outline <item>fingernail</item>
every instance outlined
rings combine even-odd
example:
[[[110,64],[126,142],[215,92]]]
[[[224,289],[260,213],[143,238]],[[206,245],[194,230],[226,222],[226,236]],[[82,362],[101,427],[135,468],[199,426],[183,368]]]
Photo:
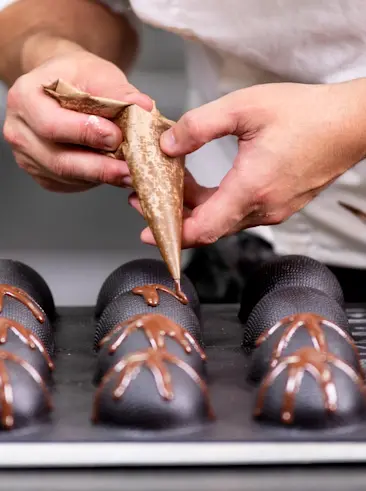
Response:
[[[116,138],[112,135],[107,135],[106,137],[105,135],[103,142],[106,150],[116,150],[117,146]]]
[[[173,132],[172,129],[170,129],[168,130],[162,134],[161,139],[161,143],[165,150],[172,150],[176,147],[176,143],[177,143]]]
[[[121,182],[122,186],[130,188],[132,188],[132,178],[129,176],[125,176],[127,177],[122,178]]]

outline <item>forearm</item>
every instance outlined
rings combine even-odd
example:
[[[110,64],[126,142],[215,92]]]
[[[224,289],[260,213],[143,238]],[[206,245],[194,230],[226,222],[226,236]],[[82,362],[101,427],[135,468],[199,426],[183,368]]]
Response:
[[[115,63],[125,70],[129,67],[133,60],[137,47],[137,35],[127,19],[111,12],[97,1],[89,0],[19,0],[0,12],[0,78],[10,85],[21,75],[31,70],[53,56],[76,50],[84,49]]]

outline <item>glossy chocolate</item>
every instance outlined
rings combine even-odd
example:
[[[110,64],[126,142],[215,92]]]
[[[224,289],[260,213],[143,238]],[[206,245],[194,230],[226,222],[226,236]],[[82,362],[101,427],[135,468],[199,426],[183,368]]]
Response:
[[[180,283],[176,292],[174,292],[166,286],[159,284],[147,284],[149,285],[138,286],[132,289],[132,292],[137,295],[141,295],[149,306],[156,306],[160,303],[159,290],[169,294],[185,305],[188,304],[188,300],[186,296],[180,288]]]
[[[32,313],[37,320],[41,323],[45,323],[45,317],[43,312],[29,295],[24,291],[19,288],[6,284],[0,284],[0,314],[3,309],[4,296],[8,296],[15,299],[20,302],[28,308]]]
[[[290,424],[294,421],[294,416],[296,396],[300,390],[304,375],[307,372],[315,379],[322,392],[325,410],[331,413],[337,411],[338,399],[337,390],[333,380],[331,369],[331,365],[339,369],[347,375],[358,388],[358,389],[364,396],[364,384],[362,378],[348,364],[334,356],[333,354],[319,351],[312,347],[304,347],[295,352],[293,355],[283,358],[278,362],[274,369],[269,372],[261,384],[258,395],[254,414],[256,418],[262,415],[266,395],[268,390],[283,371],[287,370],[288,375],[283,397],[281,415],[282,422],[286,424]]]

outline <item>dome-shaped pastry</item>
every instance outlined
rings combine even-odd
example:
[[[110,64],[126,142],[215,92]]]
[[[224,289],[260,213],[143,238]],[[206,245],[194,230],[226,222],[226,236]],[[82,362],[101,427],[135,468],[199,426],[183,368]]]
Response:
[[[193,426],[209,419],[212,415],[205,383],[189,365],[165,350],[156,350],[150,348],[143,351],[133,353],[124,358],[114,367],[105,376],[96,392],[93,418],[95,422],[119,425],[131,429],[159,429],[163,430]]]
[[[108,305],[117,297],[122,294],[132,290],[133,288],[150,284],[160,284],[174,291],[175,286],[172,278],[164,262],[160,260],[150,259],[138,259],[127,263],[114,270],[106,279],[101,288],[98,297],[95,312],[96,317],[100,316]],[[189,304],[198,317],[200,314],[200,307],[197,293],[193,285],[187,277],[182,273],[181,282],[181,287],[183,292],[188,297]]]
[[[14,261],[9,259],[0,259],[0,284],[7,284],[22,289],[32,297],[44,310],[51,320],[55,317],[55,306],[53,297],[49,287],[43,278],[34,269],[27,265],[18,261]]]
[[[160,314],[142,314],[137,315],[118,325],[113,329],[109,335],[104,338],[98,356],[96,375],[94,380],[97,384],[108,370],[124,357],[132,353],[153,347],[166,349],[169,353],[177,357],[192,367],[201,377],[205,377],[205,355],[202,349],[194,338],[184,329],[170,319]]]
[[[257,346],[253,353],[249,370],[249,378],[253,381],[260,381],[271,368],[271,364],[275,365],[279,359],[290,355],[294,353],[299,349],[305,347],[313,347],[319,350],[330,352],[348,364],[358,373],[363,376],[359,355],[356,347],[352,339],[348,333],[336,325],[317,315],[311,314],[297,314],[288,317],[281,320],[257,339]]]
[[[335,300],[342,306],[344,302],[342,289],[335,275],[323,264],[307,256],[295,255],[289,255],[270,259],[256,269],[248,280],[247,284],[242,293],[241,305],[239,315],[240,322],[245,323],[250,313],[257,303],[267,294],[285,287],[307,287],[319,290]]]
[[[167,317],[188,331],[198,343],[202,344],[201,328],[197,317],[189,305],[185,305],[171,295],[162,291],[163,292],[159,292],[160,301],[158,305],[154,307],[148,305],[142,296],[129,292],[118,296],[104,311],[97,324],[95,339],[95,348],[97,348],[98,343],[113,329],[119,324],[138,314],[161,314]]]
[[[331,353],[321,353],[314,348],[304,347],[287,357],[282,358],[272,370],[268,372],[258,389],[254,416],[269,423],[308,428],[318,428],[337,427],[351,424],[363,418],[366,410],[366,402],[363,381],[359,374],[351,367]]]
[[[313,313],[323,317],[343,329],[349,332],[349,326],[347,317],[345,312],[338,302],[321,291],[310,288],[302,287],[289,287],[287,288],[276,289],[265,296],[256,305],[252,311],[246,323],[244,330],[243,346],[247,348],[253,348],[259,336],[278,322],[285,317],[300,313]]]

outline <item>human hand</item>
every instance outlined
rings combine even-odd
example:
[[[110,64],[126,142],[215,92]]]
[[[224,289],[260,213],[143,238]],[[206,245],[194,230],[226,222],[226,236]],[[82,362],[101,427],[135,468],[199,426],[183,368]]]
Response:
[[[201,188],[188,174],[185,192],[185,218],[183,228],[182,247],[192,247],[212,243],[220,238],[253,226],[279,224],[302,208],[338,177],[364,157],[366,144],[365,131],[366,116],[360,101],[365,98],[365,82],[361,80],[331,85],[271,84],[240,90],[187,113],[167,132],[161,136],[161,149],[170,156],[185,155],[196,150],[211,140],[230,134],[238,136],[238,153],[231,169],[216,189]],[[155,244],[150,229],[142,231],[142,241]],[[130,203],[136,208],[140,209],[137,197],[133,196]]]
[[[101,117],[92,116],[61,108],[58,103],[43,93],[43,86],[61,78],[80,89],[93,95],[121,100],[137,104],[149,111],[152,107],[152,100],[146,95],[141,93],[129,83],[125,75],[115,65],[81,49],[69,53],[55,56],[19,78],[9,90],[6,117],[4,127],[4,136],[11,146],[18,165],[32,176],[43,187],[54,192],[74,192],[86,190],[102,183],[120,186],[131,186],[131,180],[126,162],[115,160],[94,150],[115,151],[123,139],[121,131],[115,124]]]

